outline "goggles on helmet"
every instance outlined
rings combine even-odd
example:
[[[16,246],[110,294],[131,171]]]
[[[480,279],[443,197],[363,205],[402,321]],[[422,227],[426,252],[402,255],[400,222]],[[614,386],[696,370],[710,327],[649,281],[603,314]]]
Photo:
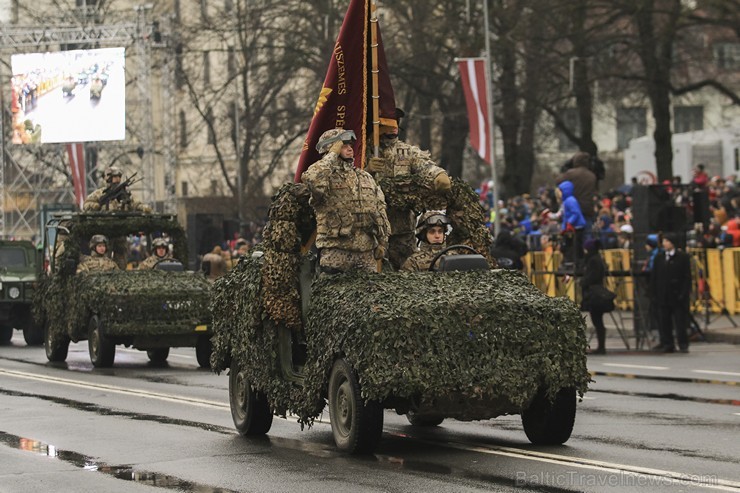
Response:
[[[316,146],[317,152],[321,152],[323,148],[328,148],[336,142],[341,141],[345,144],[353,144],[357,140],[356,135],[353,130],[345,130],[337,135],[327,139],[319,141]]]

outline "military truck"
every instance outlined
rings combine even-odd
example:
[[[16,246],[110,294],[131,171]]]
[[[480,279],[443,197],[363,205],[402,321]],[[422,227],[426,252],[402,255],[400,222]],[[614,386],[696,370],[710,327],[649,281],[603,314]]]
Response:
[[[6,344],[11,340],[14,328],[23,331],[24,339],[28,345],[40,345],[43,341],[43,333],[40,327],[34,323],[31,309],[39,273],[41,269],[41,257],[31,241],[8,241],[0,240],[0,344]]]
[[[372,453],[381,438],[385,408],[406,416],[413,426],[437,426],[447,419],[482,420],[508,414],[521,414],[525,434],[534,444],[561,444],[569,439],[574,425],[577,394],[584,395],[590,379],[586,366],[585,326],[578,307],[566,298],[550,298],[535,288],[521,272],[492,268],[491,260],[480,254],[483,217],[475,196],[455,182],[447,207],[460,243],[442,251],[428,272],[394,272],[386,265],[381,273],[349,273],[317,276],[316,257],[310,247],[314,221],[301,184],[286,185],[274,198],[263,243],[215,285],[211,303],[214,331],[213,371],[229,370],[229,395],[233,422],[241,435],[264,435],[271,427],[273,415],[295,414],[302,425],[310,425],[328,404],[334,441],[340,450],[351,453]]]
[[[171,347],[195,347],[197,360],[201,367],[208,367],[211,351],[208,303],[210,284],[201,273],[188,272],[184,269],[187,259],[187,244],[184,231],[174,215],[121,212],[56,214],[47,224],[44,250],[49,258],[49,268],[42,278],[36,294],[34,309],[37,318],[43,325],[45,350],[48,361],[59,362],[66,360],[70,342],[88,341],[90,360],[95,367],[110,367],[114,364],[116,346],[120,345],[146,351],[151,362],[161,364],[167,360]],[[173,259],[162,261],[151,270],[131,270],[129,260],[128,237],[147,238],[150,243],[153,237],[168,236],[173,246]],[[105,235],[109,240],[114,260],[122,269],[106,272],[76,272],[82,257],[89,253],[88,242],[95,233]]]

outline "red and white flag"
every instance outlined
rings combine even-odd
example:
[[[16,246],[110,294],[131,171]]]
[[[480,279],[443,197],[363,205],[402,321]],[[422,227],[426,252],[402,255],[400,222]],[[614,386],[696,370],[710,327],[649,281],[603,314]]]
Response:
[[[84,147],[82,143],[78,143],[74,144],[67,144],[67,150],[70,162],[75,196],[75,202],[81,210],[86,196],[86,172],[84,158]]]
[[[486,75],[485,58],[465,58],[458,61],[468,114],[471,144],[481,158],[492,165],[491,150],[491,143],[492,133],[489,127],[488,102],[486,88]]]

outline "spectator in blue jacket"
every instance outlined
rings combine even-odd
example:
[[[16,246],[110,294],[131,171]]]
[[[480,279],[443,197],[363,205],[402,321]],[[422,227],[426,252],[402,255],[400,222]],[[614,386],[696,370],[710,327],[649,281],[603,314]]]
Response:
[[[556,193],[562,204],[560,212],[561,214],[561,232],[564,238],[563,253],[565,261],[574,263],[583,257],[583,236],[586,225],[586,220],[582,212],[578,201],[574,195],[574,184],[567,180],[562,182],[558,185]]]

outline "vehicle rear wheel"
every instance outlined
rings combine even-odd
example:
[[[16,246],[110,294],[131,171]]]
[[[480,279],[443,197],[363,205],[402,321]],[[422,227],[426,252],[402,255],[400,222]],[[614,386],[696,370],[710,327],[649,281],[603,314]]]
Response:
[[[115,358],[115,344],[106,337],[102,332],[100,319],[97,315],[93,315],[90,320],[88,328],[88,344],[90,359],[94,367],[99,368],[106,368],[112,366]]]
[[[430,427],[437,426],[441,424],[444,420],[444,418],[439,416],[420,416],[416,415],[413,411],[409,411],[406,415],[407,419],[409,423],[415,426]]]
[[[196,358],[200,367],[203,368],[211,368],[210,359],[211,354],[213,348],[211,340],[209,335],[200,335],[196,344]]]
[[[378,445],[382,434],[383,422],[383,409],[379,402],[364,402],[361,393],[359,382],[353,369],[345,360],[341,359],[335,362],[331,372],[329,383],[328,396],[331,424],[334,439],[337,446],[341,451],[352,453],[372,453]]]
[[[13,327],[11,326],[0,326],[0,344],[7,344],[11,341],[13,333]]]
[[[68,338],[66,334],[56,334],[49,328],[48,324],[45,324],[44,329],[44,343],[45,351],[48,361],[53,362],[64,362],[66,359],[70,342],[69,336]]]
[[[273,418],[269,403],[264,393],[253,391],[245,372],[234,359],[231,364],[229,375],[229,397],[231,412],[234,424],[238,432],[245,436],[264,435],[270,430]]]
[[[43,344],[44,340],[44,334],[42,326],[34,322],[33,317],[29,314],[27,318],[23,321],[22,327],[24,339],[27,345],[34,346]]]
[[[573,429],[576,411],[576,391],[574,387],[560,389],[552,403],[547,399],[545,391],[539,391],[527,410],[523,410],[521,418],[524,430],[529,440],[535,445],[559,445],[564,443],[569,439]]]
[[[169,346],[164,348],[158,348],[150,350],[147,350],[147,354],[149,359],[152,363],[161,364],[166,363],[170,350]]]

